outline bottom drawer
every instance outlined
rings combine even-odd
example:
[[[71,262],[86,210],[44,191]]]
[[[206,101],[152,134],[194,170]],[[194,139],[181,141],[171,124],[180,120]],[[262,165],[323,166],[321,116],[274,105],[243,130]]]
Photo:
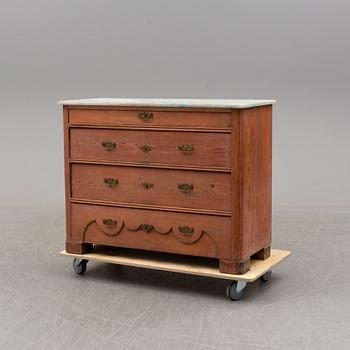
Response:
[[[89,243],[166,252],[224,259],[229,259],[231,250],[231,218],[227,217],[148,210],[123,208],[95,205],[71,204],[71,241],[79,243]]]

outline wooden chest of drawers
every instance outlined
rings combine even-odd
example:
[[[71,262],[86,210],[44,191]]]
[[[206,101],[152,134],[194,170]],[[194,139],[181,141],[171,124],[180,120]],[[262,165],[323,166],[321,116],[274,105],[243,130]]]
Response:
[[[218,259],[221,273],[242,274],[249,270],[251,257],[265,259],[269,256],[271,237],[271,138],[272,100],[166,100],[144,99],[91,99],[63,101],[65,154],[66,204],[67,231],[66,236],[66,252],[83,254],[92,250],[94,244],[131,248],[207,257]]]

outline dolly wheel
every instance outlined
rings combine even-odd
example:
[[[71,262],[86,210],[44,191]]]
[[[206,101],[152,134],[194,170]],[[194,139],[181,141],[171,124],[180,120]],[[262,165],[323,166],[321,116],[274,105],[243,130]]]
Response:
[[[81,275],[85,273],[87,265],[88,260],[84,259],[80,259],[74,258],[73,263],[73,268],[75,273]]]
[[[266,282],[270,279],[272,272],[270,269],[269,271],[268,271],[261,276],[260,279],[261,281]]]
[[[226,289],[226,294],[229,299],[233,301],[239,300],[243,295],[244,294],[244,290],[246,286],[247,283],[242,281],[234,281],[230,283],[229,283]]]

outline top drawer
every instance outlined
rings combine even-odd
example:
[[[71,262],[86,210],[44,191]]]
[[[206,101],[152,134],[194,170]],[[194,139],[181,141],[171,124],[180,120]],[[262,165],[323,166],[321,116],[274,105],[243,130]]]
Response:
[[[181,128],[200,129],[229,130],[231,125],[231,116],[229,112],[185,111],[166,111],[134,110],[114,110],[92,109],[69,109],[69,123],[79,125],[94,125],[126,127],[130,126],[144,128]]]

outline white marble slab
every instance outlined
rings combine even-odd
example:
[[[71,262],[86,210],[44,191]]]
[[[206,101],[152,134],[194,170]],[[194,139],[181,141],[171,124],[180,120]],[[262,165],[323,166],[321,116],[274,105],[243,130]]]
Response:
[[[266,105],[270,105],[276,102],[276,100],[250,100],[228,99],[169,99],[137,98],[93,98],[89,99],[63,100],[58,102],[59,105],[96,106],[129,106],[152,107],[165,107],[188,108],[247,108]]]

